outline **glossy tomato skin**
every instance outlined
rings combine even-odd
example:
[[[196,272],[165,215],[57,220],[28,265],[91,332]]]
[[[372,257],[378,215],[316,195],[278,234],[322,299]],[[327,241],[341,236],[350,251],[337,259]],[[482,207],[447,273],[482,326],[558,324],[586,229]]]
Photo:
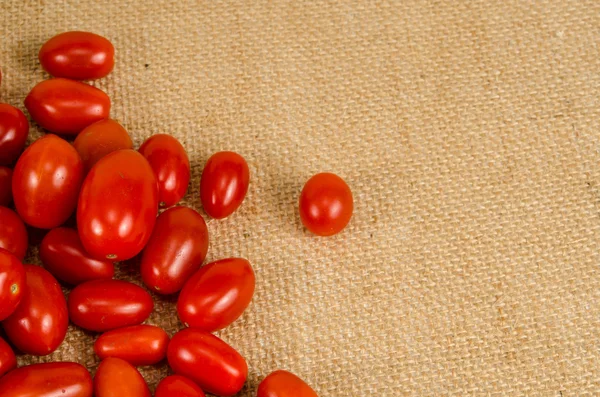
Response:
[[[15,311],[23,296],[26,283],[25,270],[21,262],[15,255],[8,251],[0,248],[0,321],[4,320]]]
[[[169,135],[163,134],[157,134],[146,140],[139,149],[139,152],[147,159],[154,171],[159,184],[159,200],[161,207],[169,207],[176,204],[184,197],[188,187],[191,173],[189,160],[185,149],[177,139]]]
[[[158,187],[153,171],[144,157],[134,150],[119,150],[104,157],[90,170],[81,189],[77,211],[77,222],[79,234],[84,247],[93,257],[119,261],[132,258],[144,248],[153,230],[158,210]]]
[[[103,360],[98,367],[94,380],[94,397],[151,397],[150,391],[145,381],[139,372],[130,363],[118,358],[111,357]]]
[[[23,260],[27,251],[28,245],[28,234],[26,228],[21,219],[14,211],[6,207],[0,206],[0,247],[16,255],[19,260]]]
[[[37,228],[48,229],[60,226],[68,219],[75,209],[84,174],[83,162],[75,149],[66,141],[55,135],[49,134],[39,139],[26,149],[16,164],[12,180],[12,188],[15,206],[18,213],[25,223]]]
[[[0,166],[0,206],[8,206],[13,202],[12,195],[12,179],[13,171],[9,168],[4,166]]]
[[[180,397],[205,397],[205,395],[201,389],[191,380],[185,377],[178,375],[172,375],[163,379],[158,385],[155,392],[155,397],[171,397],[175,396]]]
[[[78,31],[69,31],[57,35],[48,40],[41,48],[39,52],[39,59],[42,66],[50,75],[57,77],[63,77],[76,80],[90,80],[104,77],[112,71],[114,64],[114,48],[110,41],[103,37],[94,33]]]
[[[232,214],[242,203],[248,190],[250,177],[248,165],[243,157],[236,153],[224,151],[216,153],[210,157],[205,166],[201,177],[200,192],[201,200],[204,210],[212,217],[218,219],[224,218]]]
[[[266,377],[259,385],[257,393],[257,397],[318,397],[315,391],[299,377],[290,372],[283,370],[277,370]]]
[[[25,106],[33,119],[44,129],[62,135],[76,135],[89,125],[97,121],[108,118],[111,105],[109,96],[99,89],[84,83],[63,78],[55,78],[40,82],[31,90],[24,102]]]
[[[133,143],[127,131],[117,121],[110,119],[106,119],[95,122],[87,127],[77,135],[73,145],[80,155],[84,163],[86,173],[102,158],[108,154],[121,149],[133,149]]]
[[[351,219],[353,210],[353,199],[351,190],[341,177],[331,173],[321,173],[313,176],[306,183],[301,193],[299,205],[299,209],[301,220],[305,227],[316,235],[323,236],[330,236],[338,233],[344,229]]]
[[[17,159],[21,153],[26,143],[29,132],[29,123],[22,111],[10,105],[6,104],[0,103],[0,165],[7,166],[13,164]]]
[[[148,318],[153,309],[154,304],[149,292],[136,285],[122,280],[94,280],[79,285],[72,290],[68,300],[69,316],[72,322],[76,325],[90,331],[104,332],[113,329],[139,324]]]
[[[207,332],[198,329],[188,328],[175,334],[169,345],[167,355],[169,364],[175,373],[189,378],[199,385],[202,390],[215,395],[227,397],[238,393],[242,388],[247,378],[248,368],[245,360],[236,350],[217,337]]]
[[[207,254],[209,242],[208,229],[202,216],[192,209],[184,207],[174,207],[165,211],[158,217],[151,237],[142,254],[141,267],[141,275],[146,286],[155,292],[162,294],[171,294],[179,291],[195,271],[199,269]]]
[[[56,278],[70,285],[77,285],[87,281],[99,279],[111,279],[114,274],[114,264],[106,260],[98,260],[91,257],[85,250],[80,240],[78,232],[71,228],[61,227],[53,229],[44,236],[39,249],[40,258],[46,269],[50,271]]]
[[[182,322],[187,326],[200,329],[209,332],[213,332],[226,327],[239,318],[250,303],[255,289],[255,276],[250,262],[241,258],[229,258],[207,264],[198,270],[188,281],[182,290],[177,303],[177,311]]]
[[[92,397],[93,389],[92,379],[88,371],[82,365],[72,362],[54,362],[50,363],[34,364],[15,369],[0,379],[0,396],[7,397]]]
[[[17,308],[3,323],[4,328],[9,339],[23,353],[40,356],[47,355],[55,351],[65,338],[68,325],[68,317],[66,301],[60,286],[54,277],[47,271],[41,267],[32,265],[24,265],[26,280],[26,286],[20,303]]]
[[[5,374],[10,371],[16,368],[17,364],[16,357],[12,349],[5,340],[0,337],[0,378]]]
[[[116,357],[124,360],[135,366],[153,365],[158,363],[163,360],[166,356],[167,347],[169,342],[169,337],[165,331],[159,327],[148,325],[137,325],[116,329],[102,334],[96,341],[94,345],[94,350],[97,356],[103,359],[110,357]]]

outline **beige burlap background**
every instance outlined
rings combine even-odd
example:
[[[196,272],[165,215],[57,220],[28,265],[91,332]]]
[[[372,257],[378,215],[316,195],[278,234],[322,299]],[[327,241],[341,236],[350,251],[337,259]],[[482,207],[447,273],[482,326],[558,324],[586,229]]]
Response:
[[[166,0],[162,1],[4,0],[0,6],[0,64],[4,72],[0,99],[20,107],[30,87],[47,77],[36,60],[42,42],[59,32],[76,29],[94,31],[111,39],[117,50],[115,73],[94,84],[108,92],[113,100],[112,116],[123,123],[138,145],[153,133],[172,133],[188,148],[194,173],[185,204],[198,208],[199,177],[205,160],[216,150],[235,150],[248,158],[252,176],[250,192],[242,208],[227,220],[210,222],[211,243],[208,261],[233,255],[246,257],[254,264],[258,283],[255,299],[243,318],[219,334],[246,356],[251,372],[242,396],[253,396],[260,380],[274,368],[287,368],[309,381],[321,396],[482,395],[598,396],[600,392],[600,5],[599,1],[271,1],[239,2]],[[347,180],[355,195],[355,216],[346,231],[332,238],[315,238],[302,228],[297,211],[297,197],[306,178],[319,171],[333,171]],[[92,352],[93,336],[72,328],[65,344],[50,359],[77,360],[93,370],[98,363]],[[172,300],[159,299],[150,321],[173,333],[180,327]],[[168,370],[162,366],[141,370],[153,388]],[[120,276],[138,281],[134,264],[121,266]],[[39,127],[32,125],[31,139],[40,136]],[[21,364],[39,360],[21,356]],[[27,259],[35,262],[35,247]]]

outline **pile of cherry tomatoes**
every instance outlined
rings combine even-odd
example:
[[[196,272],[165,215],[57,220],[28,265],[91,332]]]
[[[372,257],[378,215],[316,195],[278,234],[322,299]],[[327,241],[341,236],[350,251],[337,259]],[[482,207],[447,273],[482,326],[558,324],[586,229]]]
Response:
[[[66,337],[68,323],[99,334],[93,349],[101,360],[93,380],[87,369],[74,362],[55,362],[18,367],[12,347],[0,337],[0,396],[127,397],[150,396],[150,390],[135,366],[153,365],[166,359],[175,374],[160,381],[154,396],[204,397],[204,391],[219,396],[232,396],[241,390],[249,373],[246,361],[235,349],[213,334],[238,319],[250,303],[255,289],[255,276],[250,262],[241,258],[226,258],[202,266],[209,247],[209,233],[202,215],[190,208],[176,205],[188,191],[191,165],[184,147],[172,136],[159,134],[147,139],[136,152],[125,128],[109,117],[111,100],[103,91],[80,81],[103,78],[114,69],[114,46],[105,38],[88,32],[66,32],[46,41],[38,54],[42,67],[54,77],[36,84],[23,102],[33,120],[48,133],[25,149],[30,124],[21,110],[7,104],[0,104],[0,322],[11,345],[26,354],[44,356],[56,350]],[[299,209],[302,223],[315,234],[325,236],[340,232],[349,222],[353,209],[352,193],[344,181],[334,174],[322,173],[309,179],[300,194]],[[234,152],[217,152],[207,160],[201,178],[199,199],[205,211],[211,218],[222,219],[232,214],[242,203],[249,187],[250,173],[245,158]],[[150,292],[136,284],[114,279],[114,263],[140,255],[142,283],[153,293],[168,295],[179,293],[176,312],[185,327],[171,338],[157,326],[143,325],[155,306]],[[317,395],[301,378],[281,369],[267,376],[258,387],[257,397],[313,397]],[[22,264],[28,247],[28,230],[26,226],[47,230],[38,250],[43,267]],[[67,302],[59,283],[73,287]],[[64,226],[76,214],[76,228]]]

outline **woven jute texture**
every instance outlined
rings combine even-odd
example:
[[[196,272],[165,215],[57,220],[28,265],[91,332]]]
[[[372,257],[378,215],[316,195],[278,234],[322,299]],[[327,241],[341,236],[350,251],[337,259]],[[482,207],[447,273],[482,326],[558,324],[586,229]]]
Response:
[[[211,243],[207,261],[236,255],[250,259],[257,273],[257,290],[249,311],[219,335],[245,355],[251,371],[241,396],[253,396],[260,380],[277,367],[291,370],[306,380],[322,396],[481,395],[600,396],[600,1],[261,1],[241,2],[164,0],[160,1],[4,0],[0,5],[0,65],[4,73],[0,99],[20,107],[30,87],[47,76],[40,67],[36,54],[43,42],[63,30],[88,30],[107,36],[116,46],[116,68],[109,77],[92,83],[108,92],[113,101],[112,116],[122,122],[138,145],[154,133],[169,133],[180,139],[189,152],[194,174],[184,203],[201,211],[197,191],[203,163],[217,150],[234,150],[246,157],[251,169],[251,189],[241,209],[224,221],[209,221]],[[326,170],[341,175],[353,189],[356,211],[348,228],[338,236],[319,239],[302,228],[297,209],[298,194],[309,176]],[[51,360],[76,360],[94,370],[98,362],[91,349],[95,336],[73,327],[59,351],[45,358],[20,357],[20,364]],[[171,335],[181,327],[174,308],[175,298],[156,298],[156,309],[148,322],[163,326]],[[152,387],[169,372],[166,365],[140,369]],[[135,261],[120,265],[119,277],[139,282]],[[43,132],[32,122],[30,142]],[[35,244],[26,259],[38,264]]]

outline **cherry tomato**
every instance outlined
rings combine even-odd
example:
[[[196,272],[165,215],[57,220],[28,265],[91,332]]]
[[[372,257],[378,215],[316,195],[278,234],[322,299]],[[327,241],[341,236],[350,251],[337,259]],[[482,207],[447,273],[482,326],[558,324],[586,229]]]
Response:
[[[187,328],[175,334],[168,347],[167,355],[169,364],[175,373],[189,378],[195,382],[206,392],[225,397],[232,396],[241,390],[247,378],[248,368],[245,360],[237,351],[216,336],[202,330],[191,328]]]
[[[8,208],[0,206],[0,247],[16,255],[19,260],[23,260],[25,256],[28,246],[28,236],[26,228],[21,219],[15,212]]]
[[[141,275],[146,286],[157,293],[166,294],[171,294],[179,291],[195,271],[199,269],[207,253],[209,242],[207,226],[202,216],[192,209],[184,207],[173,207],[163,212],[158,218],[151,237],[142,255],[141,266]]]
[[[104,157],[91,169],[85,180],[80,194],[77,215],[78,230],[84,247],[94,257],[120,261],[132,258],[143,249],[151,235],[155,223],[158,210],[158,188],[155,176],[150,166],[143,156],[134,150],[119,150]]]
[[[0,166],[0,206],[7,206],[11,204],[13,200],[12,197],[12,178],[13,172],[9,167]]]
[[[257,397],[318,397],[315,391],[301,379],[295,375],[287,371],[282,370],[278,370],[267,376],[259,385],[257,393]]]
[[[329,173],[321,173],[313,176],[306,183],[301,193],[299,207],[301,220],[305,227],[312,232],[320,236],[330,236],[338,233],[343,230],[350,220],[353,212],[353,199],[351,191],[347,184],[337,175]]]
[[[18,349],[27,354],[42,356],[47,355],[55,351],[64,339],[67,331],[68,323],[67,305],[60,286],[54,277],[47,271],[41,267],[32,265],[24,265],[26,277],[26,286],[20,303],[17,308],[3,323],[4,328],[9,339]]]
[[[17,159],[21,153],[25,145],[29,132],[29,123],[22,111],[10,105],[0,103],[0,164],[5,166],[13,164]]]
[[[116,329],[102,334],[96,341],[94,345],[94,350],[97,356],[103,359],[110,357],[116,357],[124,360],[135,366],[139,366],[152,365],[156,364],[165,358],[169,341],[169,337],[165,331],[158,327],[147,325],[137,325]]]
[[[63,78],[55,78],[40,82],[32,89],[26,98],[24,103],[31,116],[42,128],[58,134],[67,135],[76,135],[86,127],[97,121],[108,118],[111,105],[108,95],[99,89],[87,84]]]
[[[155,393],[155,397],[171,397],[175,396],[180,397],[205,397],[205,395],[201,389],[191,380],[185,377],[178,375],[173,375],[165,378],[158,384]]]
[[[169,207],[176,204],[185,196],[189,183],[191,173],[189,160],[185,149],[177,139],[169,135],[163,134],[158,134],[147,139],[139,149],[139,152],[147,159],[155,173],[159,186],[159,201],[161,207]]]
[[[17,364],[16,357],[12,349],[4,339],[0,338],[0,378],[5,374],[10,371],[16,368]]]
[[[248,190],[250,175],[248,166],[244,158],[238,154],[233,152],[218,152],[210,157],[205,166],[201,177],[200,192],[201,200],[203,207],[207,214],[214,218],[220,219],[231,215],[242,203]]]
[[[122,280],[95,280],[81,284],[74,288],[69,296],[68,305],[70,318],[73,323],[87,330],[102,332],[122,327],[139,324],[148,318],[153,309],[154,303],[149,293],[137,285]]]
[[[68,78],[76,80],[90,80],[104,77],[112,71],[114,64],[114,48],[110,41],[103,37],[93,33],[78,31],[69,31],[57,35],[48,40],[41,48],[39,54],[39,59],[42,66],[51,76]]]
[[[93,388],[92,379],[88,371],[82,365],[72,362],[53,362],[49,363],[34,364],[18,368],[12,371],[0,379],[0,396],[6,397],[92,397]]]
[[[200,329],[209,332],[213,332],[226,327],[240,317],[251,301],[255,287],[255,276],[251,265],[247,260],[239,258],[228,258],[205,265],[190,278],[182,290],[177,303],[177,311],[182,322],[187,326]]]
[[[94,393],[95,397],[151,397],[150,391],[145,381],[137,369],[127,362],[118,358],[111,357],[103,360],[98,367],[94,380]]]
[[[62,227],[51,230],[42,240],[39,252],[40,258],[47,270],[60,280],[72,285],[77,285],[87,281],[99,279],[111,279],[114,274],[114,264],[106,260],[102,261],[91,258],[82,245],[78,233],[75,229]]]
[[[25,271],[23,266],[19,259],[12,253],[4,249],[0,248],[0,321],[4,320],[14,312],[23,297],[24,289],[26,285]]]
[[[76,208],[77,201],[84,174],[83,162],[75,149],[66,141],[54,135],[50,134],[41,138],[28,147],[19,159],[15,167],[12,182],[12,190],[17,211],[25,223],[38,228],[47,229],[59,226],[65,222]]]
[[[102,158],[108,154],[121,149],[133,149],[133,143],[126,130],[117,121],[110,119],[106,119],[94,123],[85,128],[76,138],[73,145],[80,155],[85,165],[86,173]]]

